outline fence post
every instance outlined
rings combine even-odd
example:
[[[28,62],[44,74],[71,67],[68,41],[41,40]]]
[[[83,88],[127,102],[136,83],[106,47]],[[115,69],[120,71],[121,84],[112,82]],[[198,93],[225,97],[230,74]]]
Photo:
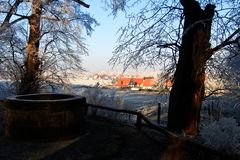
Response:
[[[141,125],[142,121],[142,115],[141,114],[137,114],[137,118],[136,127],[138,130],[141,130],[142,124]]]
[[[157,124],[161,125],[160,124],[160,120],[161,108],[161,103],[158,103],[158,107],[157,120]]]

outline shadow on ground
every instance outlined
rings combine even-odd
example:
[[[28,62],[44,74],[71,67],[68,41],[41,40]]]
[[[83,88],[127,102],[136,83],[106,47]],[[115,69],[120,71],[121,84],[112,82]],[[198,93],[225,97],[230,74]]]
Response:
[[[82,126],[82,133],[77,137],[73,139],[55,142],[29,142],[9,139],[5,137],[2,129],[0,132],[0,159],[3,160],[109,160],[175,160],[216,160],[225,159],[222,157],[193,147],[176,140],[170,140],[166,137],[158,132],[152,130],[146,129],[139,131],[134,128],[115,121],[96,117],[94,118],[87,118],[85,122]]]

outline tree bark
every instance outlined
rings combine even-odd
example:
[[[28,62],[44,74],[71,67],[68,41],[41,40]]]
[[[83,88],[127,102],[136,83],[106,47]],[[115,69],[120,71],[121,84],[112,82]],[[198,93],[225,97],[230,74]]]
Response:
[[[30,28],[29,39],[27,45],[27,55],[25,63],[25,72],[21,80],[21,85],[19,89],[19,94],[35,93],[38,91],[39,87],[39,80],[38,82],[39,74],[39,68],[40,62],[38,56],[40,40],[40,24],[42,11],[41,0],[32,0],[32,13],[30,17],[29,18],[29,24]]]
[[[176,70],[174,77],[174,83],[170,95],[169,103],[168,120],[168,128],[172,130],[185,133],[189,135],[195,135],[198,133],[198,129],[200,120],[200,113],[202,102],[204,95],[205,68],[206,63],[209,58],[209,52],[206,52],[210,47],[209,39],[210,40],[212,17],[213,18],[215,6],[211,4],[207,5],[203,11],[200,6],[198,2],[194,0],[180,0],[181,3],[184,9],[184,14],[185,18],[184,25],[181,48],[180,47],[179,58]]]

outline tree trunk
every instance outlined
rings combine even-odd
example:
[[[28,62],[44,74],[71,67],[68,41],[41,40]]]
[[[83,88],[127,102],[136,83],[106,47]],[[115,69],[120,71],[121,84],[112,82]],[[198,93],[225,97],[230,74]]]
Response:
[[[200,118],[200,113],[202,102],[204,95],[205,66],[207,61],[210,57],[210,54],[206,50],[211,47],[209,42],[210,38],[212,18],[214,14],[215,5],[209,4],[207,5],[203,11],[200,7],[200,4],[194,0],[180,0],[180,1],[184,8],[184,13],[185,19],[181,46],[180,50],[178,63],[174,77],[174,83],[170,95],[169,103],[168,122],[168,128],[172,130],[185,133],[189,135],[195,135],[198,133],[198,129]]]
[[[39,86],[39,80],[38,82],[39,76],[39,68],[40,62],[38,57],[40,38],[40,23],[42,11],[41,0],[32,0],[32,14],[29,18],[29,24],[30,28],[29,39],[27,45],[27,55],[25,63],[25,72],[21,80],[21,85],[19,89],[19,94],[35,93],[38,92]]]

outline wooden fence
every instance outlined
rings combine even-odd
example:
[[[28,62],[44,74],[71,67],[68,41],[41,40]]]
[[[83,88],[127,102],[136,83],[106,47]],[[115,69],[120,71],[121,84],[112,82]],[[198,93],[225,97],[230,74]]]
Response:
[[[223,158],[226,158],[230,160],[235,160],[235,156],[236,156],[238,160],[239,156],[233,155],[229,155],[225,153],[221,152],[218,151],[202,145],[193,141],[187,137],[181,136],[183,135],[176,134],[170,131],[166,128],[158,125],[154,123],[145,116],[140,112],[129,110],[124,109],[120,109],[112,108],[104,106],[89,104],[87,104],[87,107],[90,107],[98,109],[110,111],[118,113],[124,113],[132,115],[137,116],[136,122],[135,125],[137,129],[141,130],[142,125],[143,126],[153,129],[162,133],[170,139],[168,140],[176,141],[174,140],[179,140],[190,146],[195,147],[203,151],[205,151]],[[159,109],[158,108],[158,113],[160,113]],[[159,124],[159,120],[158,118],[158,122]],[[143,123],[144,122],[146,123]]]
[[[120,109],[112,108],[104,106],[89,104],[86,105],[89,107],[110,111],[118,113],[123,113],[137,116],[136,122],[135,125],[137,129],[141,130],[142,125],[143,126],[146,126],[150,128],[158,131],[162,133],[167,136],[174,137],[178,137],[177,135],[168,130],[164,127],[162,127],[154,123],[145,116],[140,112],[129,110],[124,109]],[[144,122],[146,123],[143,123]]]

